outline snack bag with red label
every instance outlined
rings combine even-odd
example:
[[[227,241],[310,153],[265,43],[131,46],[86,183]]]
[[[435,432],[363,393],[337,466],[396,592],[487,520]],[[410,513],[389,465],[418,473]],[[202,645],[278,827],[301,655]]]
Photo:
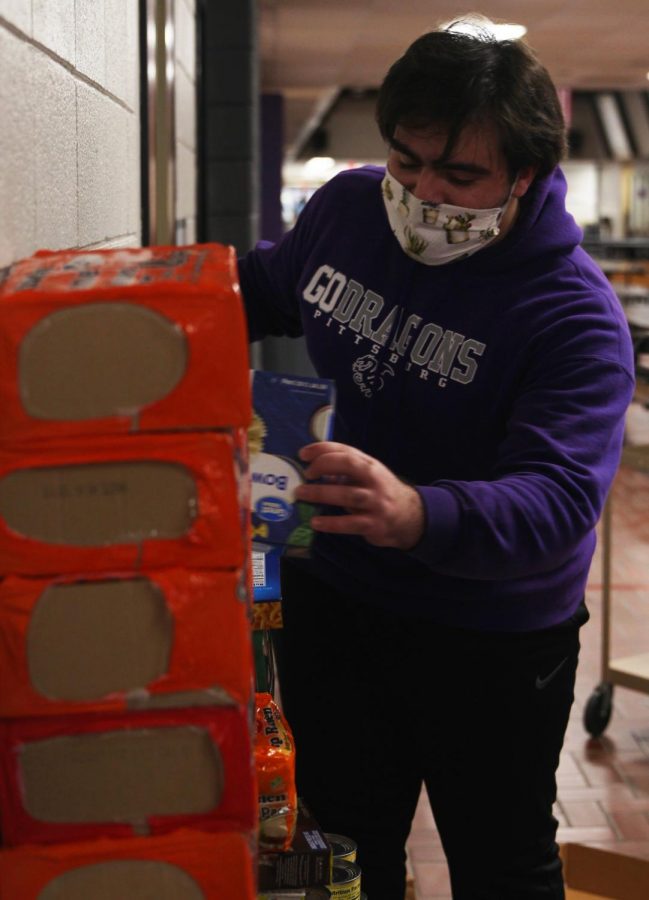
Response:
[[[290,727],[270,693],[256,693],[255,715],[256,721],[255,759],[259,796],[259,849],[282,851],[288,849],[294,836],[297,817],[297,796],[295,782],[295,749]]]

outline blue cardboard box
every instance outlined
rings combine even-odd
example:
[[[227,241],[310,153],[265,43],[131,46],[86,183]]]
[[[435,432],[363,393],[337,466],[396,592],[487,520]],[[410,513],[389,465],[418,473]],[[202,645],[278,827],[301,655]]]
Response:
[[[295,489],[305,481],[303,465],[298,456],[299,450],[308,443],[331,439],[335,402],[335,386],[333,381],[309,376],[295,376],[253,369],[251,373],[253,417],[249,432],[252,535],[254,550],[266,546],[283,548],[283,552],[307,555],[313,535],[309,520],[315,511],[313,506],[295,499]]]
[[[256,603],[281,599],[280,576],[280,558],[283,548],[268,546],[261,548],[255,544],[252,551],[253,583],[253,598]]]

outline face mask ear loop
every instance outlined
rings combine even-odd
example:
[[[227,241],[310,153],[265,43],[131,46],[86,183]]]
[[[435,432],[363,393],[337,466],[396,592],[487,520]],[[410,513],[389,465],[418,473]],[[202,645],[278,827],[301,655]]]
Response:
[[[500,213],[498,219],[498,225],[503,217],[508,206],[513,198],[513,193],[519,179],[519,172],[517,172],[512,182],[509,192],[505,201],[500,208]]]
[[[500,231],[500,224],[510,203],[513,198],[513,193],[519,178],[519,172],[517,172],[514,178],[505,201],[500,207],[500,211],[497,220],[497,224],[496,226],[498,230],[496,236]]]

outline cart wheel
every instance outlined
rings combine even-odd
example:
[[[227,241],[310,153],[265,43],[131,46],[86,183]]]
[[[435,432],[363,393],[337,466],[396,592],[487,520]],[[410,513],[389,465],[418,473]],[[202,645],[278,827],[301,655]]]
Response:
[[[596,737],[600,736],[606,728],[610,720],[612,712],[613,684],[602,682],[597,687],[591,695],[586,704],[584,711],[583,720],[585,729],[591,736]]]

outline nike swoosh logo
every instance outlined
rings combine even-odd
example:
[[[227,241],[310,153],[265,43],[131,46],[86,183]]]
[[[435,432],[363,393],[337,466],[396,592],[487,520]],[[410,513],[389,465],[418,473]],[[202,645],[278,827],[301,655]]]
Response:
[[[558,673],[567,661],[569,657],[565,657],[558,665],[555,669],[550,672],[545,678],[541,678],[541,677],[537,675],[535,685],[537,689],[541,690],[545,688]]]

